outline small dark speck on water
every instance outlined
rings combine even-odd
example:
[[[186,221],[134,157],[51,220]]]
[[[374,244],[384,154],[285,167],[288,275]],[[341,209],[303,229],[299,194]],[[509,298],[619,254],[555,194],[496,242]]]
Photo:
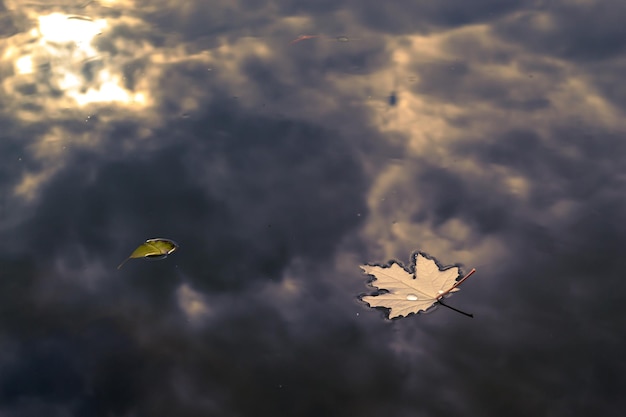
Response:
[[[389,95],[388,100],[388,102],[391,107],[394,107],[397,103],[397,96],[395,92],[393,92]]]

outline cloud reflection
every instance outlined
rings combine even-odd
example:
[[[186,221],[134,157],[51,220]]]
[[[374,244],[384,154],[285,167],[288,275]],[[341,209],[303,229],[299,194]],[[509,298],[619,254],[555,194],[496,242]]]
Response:
[[[623,380],[621,303],[624,236],[624,172],[622,66],[621,6],[614,4],[479,1],[463,6],[451,1],[400,6],[381,2],[319,2],[306,5],[286,2],[175,2],[163,0],[39,4],[13,1],[0,5],[0,233],[0,332],[0,414],[9,416],[52,415],[464,415],[621,415]],[[445,265],[459,263],[479,270],[453,299],[457,307],[475,313],[473,321],[446,311],[389,322],[356,299],[367,288],[358,264],[396,259],[406,263],[413,250],[424,250]],[[167,236],[181,243],[181,251],[158,263],[138,262],[116,271],[130,246],[152,236]],[[306,33],[316,37],[290,44]]]

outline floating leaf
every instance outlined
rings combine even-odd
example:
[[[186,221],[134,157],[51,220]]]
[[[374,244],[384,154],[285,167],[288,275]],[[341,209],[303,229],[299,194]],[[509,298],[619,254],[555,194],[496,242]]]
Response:
[[[147,240],[133,251],[130,256],[121,263],[118,267],[119,270],[128,260],[135,258],[143,258],[156,260],[157,259],[163,259],[178,249],[178,244],[170,239],[160,238],[156,238]]]
[[[442,305],[465,315],[472,317],[472,315],[458,310],[444,303],[442,299],[459,290],[458,286],[476,271],[472,269],[468,274],[461,278],[458,267],[452,267],[441,270],[435,261],[420,253],[415,253],[414,258],[415,263],[414,272],[405,270],[402,266],[395,262],[387,266],[364,265],[360,268],[366,273],[377,278],[370,285],[388,292],[376,295],[365,296],[360,298],[371,307],[382,307],[390,309],[389,318],[399,317],[427,310],[436,305]]]

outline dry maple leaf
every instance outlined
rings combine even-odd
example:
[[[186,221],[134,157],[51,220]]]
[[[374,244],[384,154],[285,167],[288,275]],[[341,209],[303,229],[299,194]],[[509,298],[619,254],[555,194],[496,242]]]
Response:
[[[442,299],[459,290],[458,286],[466,279],[475,272],[473,268],[467,275],[460,279],[458,266],[440,269],[435,260],[427,257],[421,253],[417,253],[413,256],[415,264],[414,272],[410,272],[394,261],[388,266],[362,265],[361,269],[366,273],[376,278],[370,285],[388,292],[377,295],[364,296],[360,298],[371,307],[382,307],[390,309],[389,318],[404,316],[422,311],[426,311],[437,304],[444,306],[471,317],[472,315],[461,311],[443,303]]]

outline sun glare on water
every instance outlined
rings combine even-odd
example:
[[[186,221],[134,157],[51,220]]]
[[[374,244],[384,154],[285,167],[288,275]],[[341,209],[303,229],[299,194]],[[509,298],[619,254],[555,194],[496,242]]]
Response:
[[[145,104],[144,96],[140,93],[135,93],[124,88],[123,77],[106,67],[105,59],[94,46],[94,41],[107,30],[108,25],[106,19],[92,19],[88,17],[59,13],[37,16],[37,26],[28,33],[29,41],[13,50],[15,73],[27,77],[33,78],[36,84],[50,86],[75,102],[80,107],[93,103],[113,102],[140,105]]]
[[[151,106],[146,90],[134,91],[126,86],[123,72],[124,60],[112,56],[99,48],[99,40],[108,34],[116,22],[94,16],[83,16],[66,13],[40,13],[36,10],[26,8],[20,10],[20,18],[26,28],[5,40],[4,48],[0,50],[0,64],[12,69],[5,78],[0,79],[0,93],[6,98],[5,104],[12,117],[23,123],[47,123],[48,131],[30,136],[23,157],[38,161],[39,166],[25,167],[22,177],[13,188],[14,195],[26,201],[33,200],[46,182],[66,163],[64,156],[70,150],[80,146],[98,146],[97,124],[90,122],[90,117],[106,107],[111,115],[117,110],[129,108],[138,115]],[[83,134],[65,129],[62,122],[84,120],[86,130]],[[125,47],[124,40],[119,40],[120,47]]]
[[[59,13],[53,14],[39,17],[39,30],[43,39],[48,42],[61,44],[68,43],[75,43],[78,47],[87,51],[93,50],[90,45],[91,41],[98,35],[102,33],[102,29],[106,27],[106,20],[92,20],[87,17],[67,15]]]

